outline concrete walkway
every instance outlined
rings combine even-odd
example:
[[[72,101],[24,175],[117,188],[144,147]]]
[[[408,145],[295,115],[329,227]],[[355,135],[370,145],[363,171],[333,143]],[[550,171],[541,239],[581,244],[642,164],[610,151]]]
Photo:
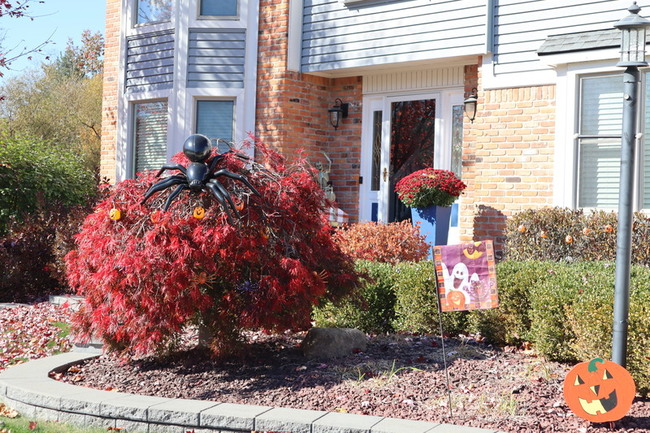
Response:
[[[89,353],[71,352],[29,362],[9,368],[0,374],[0,400],[26,417],[67,423],[75,425],[119,429],[123,432],[162,433],[241,433],[264,432],[301,433],[496,433],[491,430],[445,424],[342,413],[234,404],[192,400],[171,399],[97,390],[71,385],[50,379],[48,375],[51,371],[62,371],[70,365],[98,355]]]

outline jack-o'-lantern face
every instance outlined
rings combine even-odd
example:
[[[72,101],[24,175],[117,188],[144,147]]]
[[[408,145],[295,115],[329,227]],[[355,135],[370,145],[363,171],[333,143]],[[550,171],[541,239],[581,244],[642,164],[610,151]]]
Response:
[[[629,410],[635,395],[635,384],[630,374],[621,366],[611,361],[605,361],[599,357],[590,361],[578,364],[568,373],[564,381],[564,395],[566,403],[575,414],[589,421],[602,423],[620,420]]]
[[[109,218],[114,221],[119,221],[122,217],[121,211],[120,210],[116,208],[112,208],[109,212]]]
[[[197,206],[199,207],[195,207],[193,213],[194,218],[199,219],[203,219],[205,216],[205,210],[203,207]]]
[[[451,290],[447,295],[447,300],[449,304],[450,304],[452,308],[459,308],[464,307],[465,303],[466,303],[465,296],[462,291]]]

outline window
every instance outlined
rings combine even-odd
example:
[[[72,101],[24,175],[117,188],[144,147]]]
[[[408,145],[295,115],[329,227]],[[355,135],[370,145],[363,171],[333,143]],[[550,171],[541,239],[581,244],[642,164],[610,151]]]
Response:
[[[233,141],[234,111],[234,101],[224,100],[198,100],[196,106],[196,132],[205,135],[214,141],[218,139],[229,141]],[[219,152],[222,153],[230,149],[225,143],[219,143]]]
[[[589,76],[580,78],[579,118],[577,135],[578,155],[578,172],[577,203],[578,207],[587,208],[616,209],[619,201],[620,161],[623,101],[623,81],[621,73],[611,75]],[[642,138],[638,143],[636,155],[637,171],[636,188],[639,199],[637,208],[650,209],[650,151]],[[649,109],[650,95],[647,83],[648,74],[644,74],[641,94],[645,96],[645,120],[638,122],[641,133],[650,127]]]
[[[200,11],[200,16],[238,16],[238,0],[201,0]]]
[[[171,20],[172,0],[137,0],[137,5],[136,24],[151,24],[163,22],[167,22]]]
[[[134,153],[135,159],[134,163],[135,173],[146,170],[157,169],[167,162],[167,139],[168,107],[167,102],[151,102],[134,104]]]

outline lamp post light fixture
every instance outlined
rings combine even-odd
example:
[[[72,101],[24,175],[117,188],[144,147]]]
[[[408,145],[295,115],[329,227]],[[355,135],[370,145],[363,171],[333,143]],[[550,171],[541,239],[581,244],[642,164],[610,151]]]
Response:
[[[336,98],[335,104],[332,108],[328,110],[329,114],[329,119],[331,124],[336,130],[340,124],[341,119],[348,117],[349,105],[348,103],[343,103],[340,98]]]
[[[614,314],[612,349],[612,360],[625,368],[626,361],[629,306],[629,298],[633,205],[634,172],[635,168],[635,147],[637,135],[637,121],[639,97],[640,67],[649,65],[645,60],[646,32],[650,22],[639,15],[640,8],[635,1],[628,9],[629,15],[613,25],[622,31],[621,44],[621,58],[617,66],[626,68],[624,73],[622,134],[621,147],[620,188],[619,198],[615,285]]]
[[[471,93],[468,98],[464,102],[464,110],[466,115],[472,124],[475,119],[477,110],[478,97],[476,88],[473,88]]]

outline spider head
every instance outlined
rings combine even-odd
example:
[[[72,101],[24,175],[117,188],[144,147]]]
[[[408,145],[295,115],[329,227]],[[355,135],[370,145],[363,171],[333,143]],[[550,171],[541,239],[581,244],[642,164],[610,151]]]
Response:
[[[202,163],[206,161],[211,154],[212,148],[210,139],[204,135],[198,134],[193,134],[186,139],[183,146],[183,152],[188,159],[192,162],[197,162]]]

